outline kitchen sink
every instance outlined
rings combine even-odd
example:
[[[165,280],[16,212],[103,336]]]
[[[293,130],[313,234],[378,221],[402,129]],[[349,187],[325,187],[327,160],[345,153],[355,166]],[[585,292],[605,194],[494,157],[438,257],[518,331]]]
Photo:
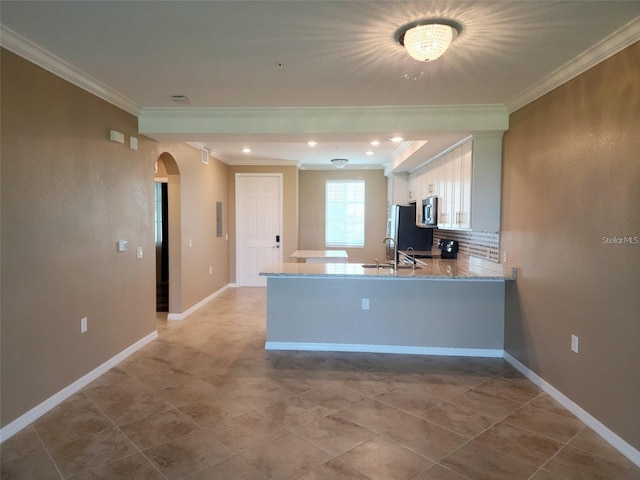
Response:
[[[388,264],[383,263],[378,266],[374,264],[362,264],[363,269],[364,268],[374,268],[389,269],[393,269],[393,266]],[[398,264],[397,269],[411,269],[414,267],[411,265],[399,265]],[[422,267],[420,266],[416,266],[415,269],[421,269]]]

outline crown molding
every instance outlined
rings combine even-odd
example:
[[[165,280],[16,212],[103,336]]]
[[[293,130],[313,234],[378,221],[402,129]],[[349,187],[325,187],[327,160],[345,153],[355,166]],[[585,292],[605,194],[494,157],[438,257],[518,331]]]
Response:
[[[107,86],[87,75],[43,48],[22,36],[5,27],[0,24],[0,46],[24,58],[38,66],[56,75],[123,110],[136,116],[140,113],[140,108],[136,103]]]
[[[554,89],[567,82],[640,40],[640,16],[636,18],[615,32],[551,73],[518,95],[509,100],[506,104],[508,112],[512,113]]]

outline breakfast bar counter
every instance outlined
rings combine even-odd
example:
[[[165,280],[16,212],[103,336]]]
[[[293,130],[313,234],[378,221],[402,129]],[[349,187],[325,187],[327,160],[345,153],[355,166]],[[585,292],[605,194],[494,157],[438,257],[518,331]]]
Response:
[[[504,315],[505,281],[515,281],[515,269],[481,259],[459,255],[457,259],[422,259],[415,270],[408,264],[396,270],[385,265],[379,267],[352,263],[286,263],[268,268],[260,274],[267,277],[267,328],[265,348],[269,350],[306,350],[425,354],[502,357],[504,346]]]
[[[321,277],[334,278],[339,277],[362,278],[415,279],[433,279],[484,280],[495,281],[514,280],[516,275],[516,268],[471,256],[459,254],[457,259],[443,259],[439,258],[425,259],[418,259],[416,269],[412,269],[411,265],[403,264],[395,271],[392,266],[382,263],[378,269],[372,264],[346,263],[285,263],[278,265],[274,265],[264,270],[260,275],[270,277]]]
[[[342,250],[295,250],[290,256],[290,258],[302,260],[307,263],[346,263],[348,260],[348,255],[346,251]]]

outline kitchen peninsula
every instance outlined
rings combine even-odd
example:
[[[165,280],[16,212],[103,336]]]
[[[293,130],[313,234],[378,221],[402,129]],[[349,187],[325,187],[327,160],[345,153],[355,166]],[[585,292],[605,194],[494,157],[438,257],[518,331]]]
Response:
[[[306,263],[348,263],[348,255],[346,251],[342,250],[295,250],[290,256],[291,259],[301,260]]]
[[[269,350],[311,350],[482,356],[502,356],[504,345],[504,315],[505,281],[515,281],[515,269],[471,256],[459,255],[458,259],[423,259],[414,270],[409,264],[395,270],[384,264],[379,268],[352,263],[284,263],[261,272],[267,279],[267,331],[265,348]]]

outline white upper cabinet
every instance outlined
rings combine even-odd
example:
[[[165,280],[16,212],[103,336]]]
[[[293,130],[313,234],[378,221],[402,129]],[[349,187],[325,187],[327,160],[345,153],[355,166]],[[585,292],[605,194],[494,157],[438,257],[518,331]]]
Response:
[[[454,191],[453,186],[453,174],[454,152],[452,151],[439,158],[437,162],[438,180],[438,228],[454,229],[453,200]]]
[[[472,168],[472,141],[468,141],[453,151],[452,172],[452,183],[453,189],[451,203],[451,218],[452,228],[459,229],[471,229],[471,190]]]
[[[438,227],[443,229],[497,232],[500,228],[501,149],[502,133],[477,135],[447,152],[412,174],[409,181],[415,188],[419,188],[420,196],[417,200],[433,195],[438,195]]]
[[[403,205],[407,205],[409,201],[409,176],[405,173],[401,173],[397,174],[392,174],[388,176],[388,198],[387,200],[389,205],[396,204]]]

